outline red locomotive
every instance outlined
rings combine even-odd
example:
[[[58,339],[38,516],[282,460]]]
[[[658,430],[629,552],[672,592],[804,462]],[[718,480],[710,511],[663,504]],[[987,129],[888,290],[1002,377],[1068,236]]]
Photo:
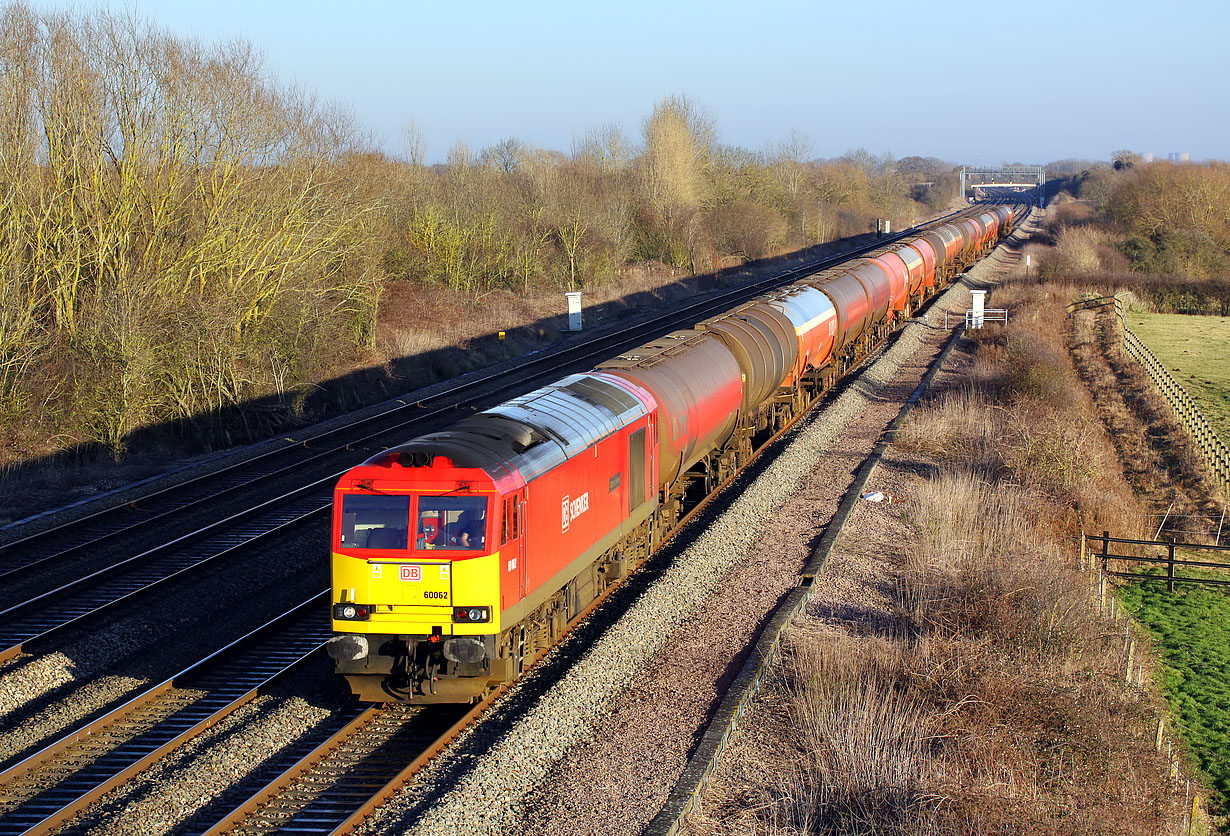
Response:
[[[685,495],[712,492],[748,460],[759,443],[787,425],[925,298],[984,253],[1012,224],[1011,209],[999,207],[949,223],[841,267],[813,276],[603,363],[593,372],[571,376],[380,454],[349,471],[336,486],[332,545],[334,637],[328,647],[338,670],[362,701],[467,702],[516,675],[589,603],[641,561],[674,529],[685,508]]]

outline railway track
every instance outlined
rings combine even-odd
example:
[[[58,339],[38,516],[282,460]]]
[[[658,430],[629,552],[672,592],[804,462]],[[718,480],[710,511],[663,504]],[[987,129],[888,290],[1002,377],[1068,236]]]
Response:
[[[257,697],[259,691],[287,678],[317,659],[330,634],[325,591],[221,650],[0,773],[0,836],[53,833],[115,788],[139,775],[142,771],[211,728]]]
[[[0,589],[47,575],[55,567],[85,563],[100,555],[135,548],[189,512],[235,514],[235,505],[249,492],[266,490],[269,485],[287,479],[301,484],[341,474],[357,460],[382,448],[456,420],[459,410],[476,410],[573,371],[589,369],[594,363],[685,323],[690,324],[725,310],[766,290],[841,263],[915,233],[919,229],[947,221],[948,216],[839,255],[816,260],[652,318],[617,333],[602,335],[554,353],[528,357],[513,370],[481,372],[455,382],[446,390],[422,400],[397,400],[390,409],[309,438],[289,438],[285,446],[49,529],[0,544]]]
[[[471,709],[454,706],[410,706],[398,704],[369,708],[207,831],[204,836],[253,836],[281,832],[330,834],[350,831],[371,811],[403,785],[487,708],[489,700]]]
[[[318,482],[289,495],[268,501],[238,516],[225,519],[211,525],[0,611],[0,662],[11,659],[38,646],[50,646],[58,636],[82,625],[85,620],[98,618],[126,604],[139,607],[139,599],[152,593],[171,581],[184,578],[241,549],[249,548],[269,535],[318,517],[329,508],[332,483]]]
[[[307,643],[317,643],[289,665],[253,686],[242,666],[232,669],[236,681],[229,692],[216,682],[206,689],[212,700],[189,697],[193,687],[210,681],[193,679],[186,671],[0,774],[1,833],[50,833],[110,792],[253,698],[260,686],[285,675],[317,652],[329,634],[325,604],[313,599],[322,632]],[[264,833],[290,828],[297,832],[344,832],[398,787],[486,707],[490,699],[458,720],[443,707],[389,707],[357,712],[337,734],[292,765],[245,804],[210,828],[207,833]],[[239,514],[170,544],[200,536],[193,547],[207,542],[205,531],[240,540],[227,544],[224,538],[211,547],[217,555],[241,547],[271,531],[300,522],[330,508],[332,483],[340,472],[332,473],[297,493],[298,513],[263,531],[256,515]],[[354,456],[356,447],[388,433],[406,434],[424,432],[421,417],[311,456],[313,460],[342,451]],[[568,361],[581,366],[617,351],[614,335],[587,344]],[[728,296],[691,309],[686,318],[702,318],[711,310],[725,310],[737,303]],[[522,378],[483,392],[484,399],[533,384]],[[0,643],[0,661],[32,641],[33,637]],[[144,590],[201,564],[200,560],[145,583]],[[772,285],[821,268],[812,264],[773,278]],[[54,590],[27,603],[34,609],[59,598],[63,590]],[[102,587],[102,572],[82,580],[75,588]],[[64,620],[53,632],[101,610],[97,607]],[[138,589],[111,595],[105,609],[138,593]],[[271,511],[292,501],[284,496],[259,506]],[[643,337],[627,332],[616,335],[621,343],[637,344]],[[218,659],[234,644],[199,665],[225,669]],[[160,546],[128,561],[150,564],[147,556],[170,546]],[[762,292],[767,281],[739,292],[751,296]],[[28,606],[22,604],[0,613],[0,621]],[[86,739],[103,744],[98,751],[81,748]],[[230,699],[208,714],[201,714],[229,695]],[[441,410],[455,421],[456,408],[446,407]],[[542,376],[563,374],[555,365]],[[7,793],[25,786],[25,797]],[[66,552],[54,552],[28,566]],[[442,734],[445,720],[457,720]],[[0,581],[23,568],[14,566]],[[37,638],[50,638],[46,630]]]

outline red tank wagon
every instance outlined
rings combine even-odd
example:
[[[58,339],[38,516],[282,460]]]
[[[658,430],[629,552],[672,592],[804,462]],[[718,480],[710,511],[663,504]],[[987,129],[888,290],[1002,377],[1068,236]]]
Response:
[[[908,277],[908,295],[913,296],[921,296],[923,292],[926,267],[924,259],[919,250],[909,245],[903,245],[891,251],[891,254],[901,259],[905,263]]]

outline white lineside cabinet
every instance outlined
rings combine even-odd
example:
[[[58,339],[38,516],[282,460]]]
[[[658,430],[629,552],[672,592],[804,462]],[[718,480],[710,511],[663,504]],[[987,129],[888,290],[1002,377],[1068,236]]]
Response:
[[[582,312],[581,301],[582,293],[578,291],[566,293],[568,314],[568,331],[582,331]]]

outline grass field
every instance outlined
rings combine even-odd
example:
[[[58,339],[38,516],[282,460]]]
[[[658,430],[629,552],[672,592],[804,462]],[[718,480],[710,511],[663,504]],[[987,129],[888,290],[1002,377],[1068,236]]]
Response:
[[[1154,635],[1162,662],[1165,693],[1171,705],[1174,717],[1200,765],[1210,777],[1225,806],[1230,801],[1230,676],[1230,597],[1222,589],[1182,585],[1173,593],[1168,593],[1163,583],[1129,583],[1121,587],[1121,593],[1129,609]]]
[[[1181,733],[1202,769],[1210,776],[1225,815],[1230,804],[1230,660],[1230,596],[1224,588],[1181,585],[1171,594],[1162,583],[1127,583],[1120,590],[1129,609],[1154,636],[1161,660],[1164,690]],[[1136,333],[1195,400],[1223,441],[1230,442],[1230,319],[1220,317],[1130,312],[1125,317],[1126,326]],[[1227,553],[1180,554],[1183,558],[1216,561]],[[1179,574],[1201,574],[1190,569]]]
[[[1219,317],[1129,312],[1125,318],[1127,325],[1148,346],[1174,377],[1198,403],[1201,410],[1224,442],[1230,443],[1230,319]]]

